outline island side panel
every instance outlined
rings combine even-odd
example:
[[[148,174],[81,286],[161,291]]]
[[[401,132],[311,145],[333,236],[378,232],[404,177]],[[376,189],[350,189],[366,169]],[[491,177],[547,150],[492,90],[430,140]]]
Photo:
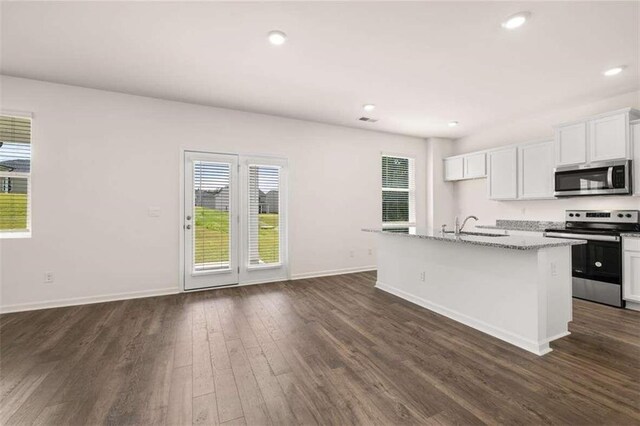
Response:
[[[514,250],[392,235],[379,234],[378,239],[378,280],[377,287],[537,354],[549,352],[546,336],[547,307],[540,305],[548,296],[541,297],[541,291],[546,292],[546,283],[540,275],[538,250]],[[423,282],[421,276],[424,271],[425,277]],[[541,334],[541,325],[546,328]],[[546,315],[542,321],[540,315]]]
[[[543,313],[540,317],[540,341],[551,341],[569,334],[568,324],[572,319],[572,286],[571,247],[556,247],[538,250],[538,259],[540,295],[540,303]]]

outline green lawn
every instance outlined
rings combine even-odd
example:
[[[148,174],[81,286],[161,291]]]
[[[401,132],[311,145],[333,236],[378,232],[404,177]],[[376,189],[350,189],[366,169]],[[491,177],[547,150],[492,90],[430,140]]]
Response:
[[[0,230],[13,230],[26,229],[27,225],[27,194],[0,193]]]
[[[195,207],[195,264],[214,262],[228,261],[229,257],[228,248],[229,244],[228,227],[229,221],[228,212],[201,207]],[[259,236],[259,254],[262,262],[278,262],[278,235],[279,231],[278,224],[278,214],[259,214],[260,223]]]

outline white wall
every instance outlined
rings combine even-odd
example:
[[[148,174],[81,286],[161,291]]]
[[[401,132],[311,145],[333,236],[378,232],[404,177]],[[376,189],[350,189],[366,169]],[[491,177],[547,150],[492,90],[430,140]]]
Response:
[[[368,255],[368,249],[374,247],[374,234],[360,232],[361,227],[379,226],[381,221],[380,152],[402,153],[416,158],[417,216],[420,225],[424,225],[426,214],[426,143],[420,139],[269,116],[173,102],[2,76],[0,90],[2,109],[33,112],[33,236],[29,239],[1,240],[2,248],[0,260],[1,304],[4,310],[37,306],[54,301],[86,301],[92,298],[141,295],[177,291],[179,276],[179,192],[181,148],[229,153],[260,154],[287,157],[290,165],[290,202],[289,221],[291,273],[294,277],[325,272],[365,268],[375,264],[375,255]],[[161,217],[147,217],[149,206],[161,208]],[[45,270],[55,274],[54,284],[43,284]]]
[[[428,173],[427,182],[427,226],[432,229],[439,229],[444,224],[448,224],[450,230],[453,225],[455,203],[454,194],[454,182],[443,181],[444,171],[444,165],[442,159],[453,154],[453,145],[452,140],[444,138],[429,138],[427,141],[427,169]]]
[[[553,200],[519,201],[493,201],[486,198],[486,178],[475,180],[454,182],[454,205],[441,205],[439,209],[449,210],[453,209],[460,216],[474,214],[480,218],[479,223],[488,224],[500,219],[555,220],[564,222],[564,210],[569,209],[640,209],[640,197],[590,197]],[[640,108],[640,92],[632,92],[573,108],[552,111],[509,123],[502,123],[453,142],[455,155],[478,150],[534,140],[553,140],[553,125],[591,115],[626,107]]]

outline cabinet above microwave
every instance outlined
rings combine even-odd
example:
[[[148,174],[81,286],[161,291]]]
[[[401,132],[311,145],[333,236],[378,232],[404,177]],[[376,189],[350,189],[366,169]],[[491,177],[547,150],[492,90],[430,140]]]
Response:
[[[606,161],[625,160],[633,159],[633,150],[630,133],[630,121],[640,117],[640,111],[630,108],[625,108],[576,121],[555,126],[555,166],[562,166],[585,165]]]

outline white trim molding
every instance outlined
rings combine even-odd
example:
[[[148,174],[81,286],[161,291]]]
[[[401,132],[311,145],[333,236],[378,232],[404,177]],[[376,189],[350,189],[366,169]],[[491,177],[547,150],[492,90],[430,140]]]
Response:
[[[377,267],[374,264],[369,266],[357,267],[329,270],[312,272],[304,273],[292,274],[290,280],[296,280],[329,276],[372,271],[376,270]]]
[[[541,344],[518,336],[506,330],[499,328],[478,320],[456,311],[444,307],[381,282],[377,280],[376,288],[442,315],[456,321],[494,337],[507,342],[538,355],[543,355],[552,351],[549,346],[549,342],[556,339],[570,334],[570,332],[565,332],[547,339],[544,339]]]
[[[178,286],[158,289],[123,293],[118,293],[107,295],[93,296],[63,299],[43,302],[17,304],[0,306],[0,314],[28,311],[54,308],[110,302],[124,300],[152,297],[176,294],[180,292]]]

